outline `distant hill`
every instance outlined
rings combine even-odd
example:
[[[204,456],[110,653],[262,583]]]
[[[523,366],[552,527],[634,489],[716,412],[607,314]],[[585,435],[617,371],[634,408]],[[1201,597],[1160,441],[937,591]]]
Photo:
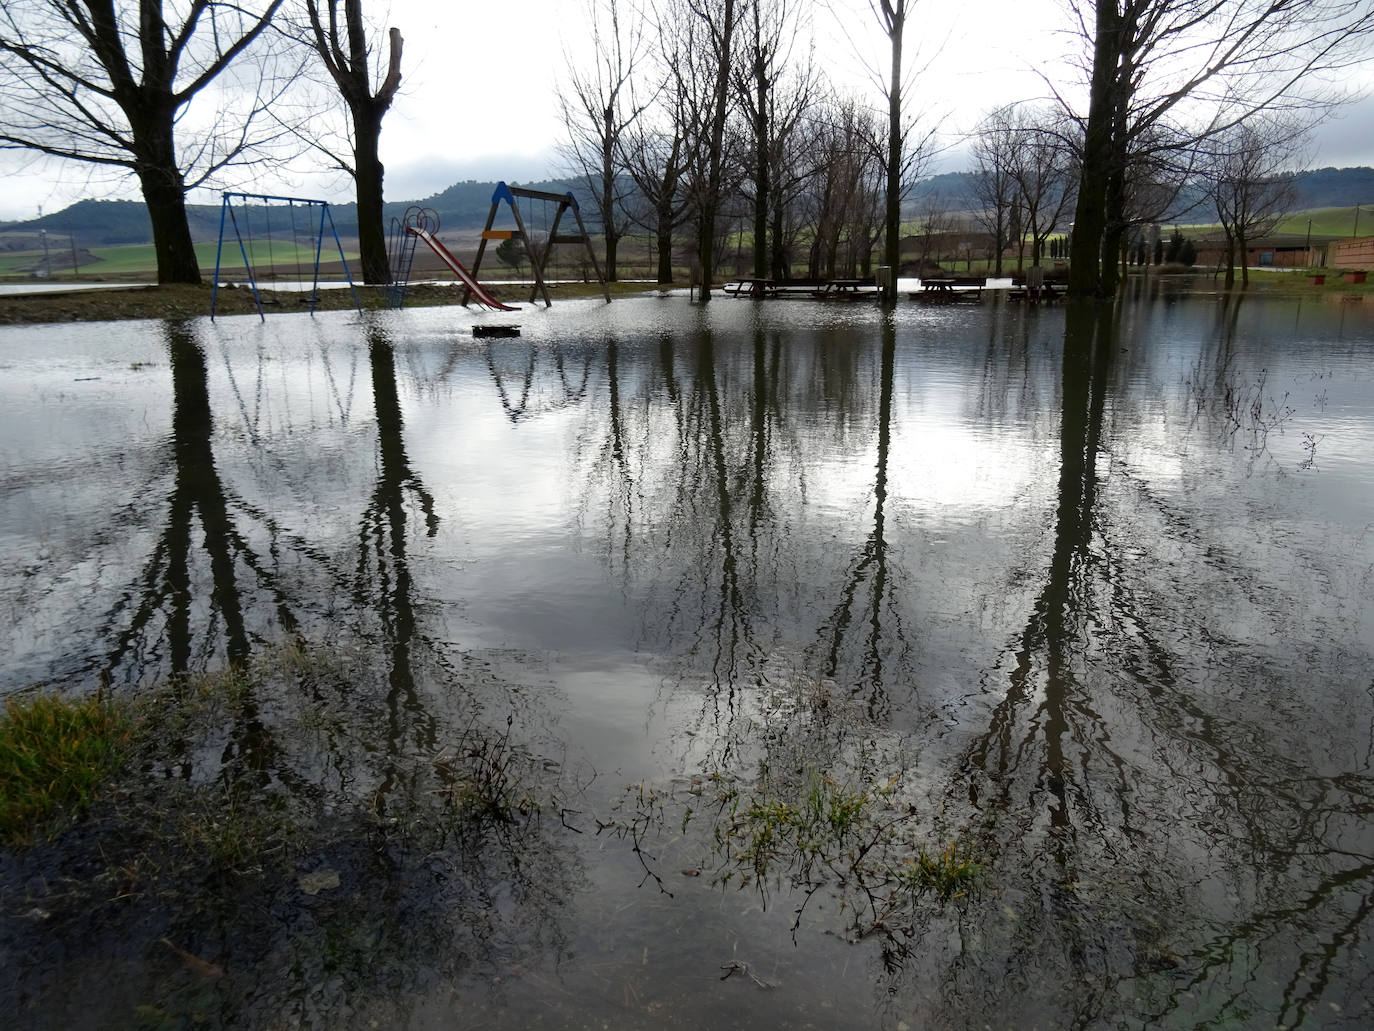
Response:
[[[905,204],[908,209],[917,209],[937,200],[943,208],[949,211],[968,211],[977,209],[980,205],[974,185],[974,174],[970,172],[954,172],[932,176],[917,183],[908,194]]]
[[[0,224],[0,233],[10,235],[18,246],[31,247],[27,240],[41,229],[64,237],[73,233],[83,247],[113,246],[151,242],[151,227],[145,205],[139,201],[84,200],[38,219]],[[488,216],[495,182],[468,181],[455,184],[437,194],[421,200],[386,203],[384,210],[386,219],[403,216],[408,207],[416,204],[436,210],[443,230],[480,229]],[[187,208],[192,238],[198,242],[218,240],[222,205],[191,205]],[[357,236],[356,204],[331,205],[331,213],[340,237],[349,238]],[[290,214],[275,206],[271,210],[273,234],[289,234]],[[566,182],[551,180],[521,184],[534,189],[562,193],[570,189]],[[254,212],[248,228],[262,234],[266,227]],[[298,210],[297,232],[307,233],[304,216]],[[6,249],[0,235],[0,250]]]
[[[41,229],[63,237],[73,233],[79,245],[86,248],[150,242],[152,232],[145,207],[141,202],[85,200],[35,220],[0,224],[0,251],[8,235],[12,247],[31,248],[30,238]],[[1321,168],[1301,174],[1296,181],[1298,197],[1296,210],[1374,204],[1374,167]],[[444,231],[478,230],[485,222],[496,183],[467,180],[421,200],[389,202],[384,209],[387,220],[402,216],[407,208],[416,204],[436,210]],[[935,197],[946,211],[965,211],[978,207],[971,172],[955,172],[933,176],[916,185],[905,205],[911,213]],[[193,239],[200,242],[217,240],[221,215],[220,205],[188,205],[188,213]],[[355,204],[331,205],[334,221],[341,238],[356,238],[357,224]],[[547,192],[564,193],[570,188],[566,180],[549,180],[520,184]],[[290,226],[280,208],[272,208],[274,234],[282,234]],[[532,210],[532,232],[543,225],[543,212],[536,205]],[[307,233],[303,217],[298,224],[298,232]],[[262,233],[265,227],[255,222],[252,231]]]
[[[1332,168],[1328,167],[1301,173],[1294,182],[1297,194],[1294,210],[1334,207],[1352,207],[1357,204],[1374,204],[1374,167]],[[948,211],[975,210],[979,205],[971,172],[957,172],[933,176],[915,185],[908,198],[907,207],[916,208],[937,196]],[[1201,204],[1201,195],[1180,196],[1178,208],[1189,209]]]
[[[1327,207],[1347,207],[1359,204],[1374,203],[1374,167],[1353,167],[1341,168],[1327,167],[1303,173],[1296,179],[1297,198],[1296,209]]]

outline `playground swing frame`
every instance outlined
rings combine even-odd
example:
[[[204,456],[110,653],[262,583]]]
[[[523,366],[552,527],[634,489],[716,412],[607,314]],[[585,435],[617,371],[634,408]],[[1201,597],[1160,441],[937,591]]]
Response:
[[[510,186],[501,180],[493,193],[490,211],[482,233],[471,272],[474,278],[478,276],[488,240],[501,241],[515,237],[522,239],[531,262],[534,280],[529,300],[532,304],[541,294],[546,307],[551,307],[551,300],[543,272],[556,244],[583,244],[595,272],[607,303],[611,302],[609,286],[602,272],[581,216],[578,203],[572,191],[562,194]],[[546,243],[538,251],[533,247],[517,202],[517,198],[557,203],[558,207]],[[516,229],[492,229],[502,201],[508,204],[514,217]],[[578,234],[559,235],[558,230],[565,214],[570,209],[577,223]],[[464,290],[463,304],[468,303],[468,289]]]
[[[215,318],[227,218],[238,244],[260,319],[265,322],[265,313],[256,278],[233,207],[234,200],[242,201],[246,221],[248,201],[260,201],[265,209],[273,202],[286,203],[290,209],[293,235],[292,246],[295,253],[297,246],[295,235],[295,204],[308,208],[319,206],[321,211],[315,246],[315,252],[309,312],[313,316],[318,295],[320,267],[325,225],[328,222],[356,309],[361,313],[361,305],[333,218],[329,201],[317,199],[225,191],[222,195],[223,199],[210,311],[211,321]],[[269,231],[269,262],[271,244]]]

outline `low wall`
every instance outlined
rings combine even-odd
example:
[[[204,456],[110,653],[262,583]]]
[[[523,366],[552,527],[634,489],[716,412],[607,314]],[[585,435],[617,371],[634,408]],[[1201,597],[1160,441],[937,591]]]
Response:
[[[1340,269],[1363,269],[1374,270],[1374,236],[1355,239],[1329,242],[1326,248],[1327,256],[1326,265],[1331,268]]]

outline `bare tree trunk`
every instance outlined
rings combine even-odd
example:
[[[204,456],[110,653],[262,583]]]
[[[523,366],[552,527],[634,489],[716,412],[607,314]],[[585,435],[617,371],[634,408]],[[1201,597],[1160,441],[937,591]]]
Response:
[[[755,54],[754,71],[757,107],[754,122],[756,175],[753,219],[754,225],[754,275],[759,278],[767,278],[769,261],[768,242],[768,205],[771,189],[769,131],[767,117],[768,87],[767,65],[764,53],[760,47]],[[757,34],[759,14],[756,3],[754,13]]]
[[[615,192],[616,174],[615,161],[618,132],[615,107],[608,105],[603,112],[603,124],[601,158],[601,191],[600,208],[602,212],[613,213],[615,209]],[[606,275],[608,282],[616,282],[618,278],[617,264],[618,246],[621,234],[613,217],[606,217],[603,227],[605,246]]]
[[[776,279],[787,279],[789,274],[783,238],[783,201],[779,191],[775,191],[771,207],[772,229],[769,239],[771,253],[770,258],[771,276]]]
[[[391,278],[386,246],[383,181],[384,169],[379,157],[379,141],[383,114],[371,108],[354,112],[355,148],[355,191],[357,206],[359,249],[363,283],[377,285],[389,283]]]
[[[887,17],[887,29],[891,44],[891,68],[889,88],[889,127],[885,213],[886,233],[884,264],[888,266],[888,281],[886,285],[886,294],[889,300],[895,300],[900,261],[900,245],[901,223],[900,214],[903,138],[901,122],[902,43],[906,10],[905,0],[883,0],[884,13]]]
[[[666,231],[660,230],[656,235],[657,257],[657,283],[664,285],[673,284],[672,233],[670,229]]]
[[[1120,283],[1119,256],[1123,248],[1126,230],[1125,217],[1125,170],[1121,155],[1114,145],[1113,150],[1113,166],[1109,179],[1106,197],[1107,204],[1105,226],[1102,236],[1099,285],[1099,296],[1109,297],[1114,295]]]
[[[721,197],[724,157],[724,132],[729,106],[733,31],[735,27],[735,0],[723,0],[720,25],[710,27],[715,38],[717,67],[712,96],[712,116],[707,156],[707,172],[704,195],[700,201],[698,233],[698,260],[703,276],[700,298],[702,302],[710,302],[711,282],[715,267],[716,223]]]
[[[1113,160],[1112,132],[1117,106],[1115,102],[1118,23],[1115,3],[1097,2],[1096,7],[1096,25],[1088,116],[1085,133],[1078,196],[1070,245],[1069,292],[1077,296],[1093,296],[1102,293],[1101,269],[1108,208],[1108,192]]]
[[[184,182],[175,157],[171,112],[164,118],[152,117],[147,122],[165,122],[156,128],[148,123],[136,130],[141,146],[135,167],[150,220],[160,284],[176,283],[200,284],[201,277],[186,214]]]

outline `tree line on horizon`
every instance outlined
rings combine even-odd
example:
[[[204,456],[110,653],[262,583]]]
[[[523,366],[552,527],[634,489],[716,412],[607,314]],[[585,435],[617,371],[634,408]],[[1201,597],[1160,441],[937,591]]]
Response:
[[[849,94],[828,83],[816,60],[812,6],[796,0],[586,0],[593,57],[569,70],[563,96],[569,171],[586,184],[604,233],[607,263],[614,279],[619,241],[633,226],[656,239],[659,279],[671,281],[674,239],[691,240],[694,275],[709,287],[731,231],[752,239],[755,276],[778,279],[804,266],[811,275],[878,272],[893,287],[901,259],[902,203],[930,163],[940,126],[917,117],[904,101],[918,81],[902,49],[927,0],[852,0],[887,39],[882,53],[858,55],[875,70],[872,95]],[[1345,98],[1340,74],[1364,57],[1374,22],[1372,0],[1068,0],[1066,29],[1077,36],[1084,83],[1046,81],[1046,100],[988,111],[974,139],[983,220],[996,242],[1018,234],[1038,260],[1049,236],[1071,221],[1070,292],[1112,296],[1138,227],[1166,218],[1184,186],[1204,184],[1229,241],[1242,250],[1282,200],[1313,123]],[[200,282],[184,200],[189,189],[223,180],[231,167],[250,175],[308,151],[355,183],[362,275],[369,284],[387,282],[380,133],[402,79],[401,31],[370,24],[363,0],[187,0],[136,4],[101,0],[11,0],[0,17],[0,146],[134,175],[147,205],[161,282]]]
[[[142,201],[84,199],[36,218],[0,221],[0,248],[29,249],[8,241],[9,236],[36,236],[39,230],[77,236],[83,248],[151,243],[151,231],[146,206]],[[903,216],[907,231],[924,229],[929,223],[937,233],[945,228],[957,235],[976,223],[978,175],[973,171],[940,173],[918,181],[903,202]],[[1292,180],[1294,195],[1292,215],[1307,209],[1344,208],[1374,204],[1374,167],[1324,167],[1298,173]],[[409,206],[422,205],[435,209],[444,227],[475,231],[487,217],[496,180],[462,180],[424,197],[385,201],[386,217],[401,215]],[[220,204],[188,203],[187,210],[193,240],[214,240],[217,236],[221,211]],[[1176,202],[1181,217],[1166,222],[1208,223],[1204,194],[1187,187]],[[341,202],[331,205],[333,221],[344,238],[356,237],[356,204]],[[549,192],[575,191],[587,205],[585,185],[566,178],[521,181],[521,185]],[[1067,259],[1067,253],[1050,252],[1051,259]],[[1329,231],[1325,228],[1313,236],[1314,241]]]

